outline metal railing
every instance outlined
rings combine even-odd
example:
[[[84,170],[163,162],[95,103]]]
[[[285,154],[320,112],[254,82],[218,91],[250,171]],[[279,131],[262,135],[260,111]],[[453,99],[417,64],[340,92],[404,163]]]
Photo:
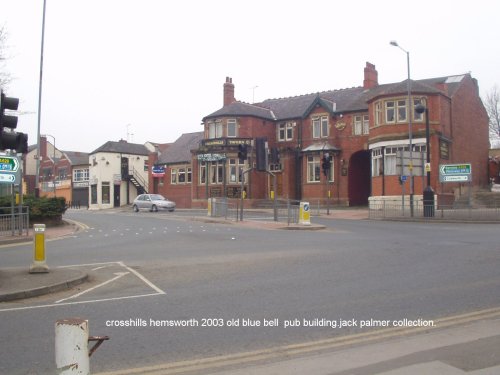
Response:
[[[148,181],[145,180],[139,172],[139,171],[132,167],[129,171],[129,178],[131,177],[135,179],[140,186],[144,189],[146,193],[149,191]]]
[[[4,236],[29,235],[29,206],[21,206],[21,212],[19,212],[19,206],[15,206],[13,209],[10,207],[0,207],[0,236]]]
[[[289,225],[298,223],[299,219],[300,201],[289,199],[277,199],[276,202],[272,200],[263,200],[260,204],[263,208],[251,209],[247,209],[245,216],[250,219],[265,220],[281,222],[285,222]]]
[[[428,206],[424,207],[423,201],[414,201],[414,213],[411,217],[411,211],[407,205],[402,205],[400,201],[384,201],[377,203],[371,203],[369,209],[369,219],[398,219],[403,220],[454,221],[500,221],[500,207],[485,207],[461,206],[457,207],[452,205],[442,205],[436,206],[431,211],[433,215],[429,215]]]
[[[211,209],[210,217],[215,217],[224,217],[223,218],[237,221],[238,206],[235,202],[230,202],[226,199],[212,198]]]
[[[294,201],[288,200],[287,203],[287,220],[288,224],[298,224],[299,222],[300,205],[300,201]]]
[[[244,209],[243,220],[254,220],[273,221],[276,219],[280,222],[286,222],[288,225],[293,224],[297,224],[299,221],[299,217],[300,201],[290,200],[277,200],[276,205],[276,215],[274,211],[274,201],[262,201],[263,206],[262,208]],[[228,220],[232,220],[237,221],[241,220],[240,204],[239,201],[230,201],[222,198],[212,198],[211,207],[211,212],[210,216],[215,217],[222,217]]]

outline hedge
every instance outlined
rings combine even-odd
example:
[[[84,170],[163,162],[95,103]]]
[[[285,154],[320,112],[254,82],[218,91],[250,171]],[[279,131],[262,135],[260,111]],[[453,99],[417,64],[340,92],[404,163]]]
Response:
[[[62,222],[62,216],[66,210],[66,201],[64,197],[41,197],[37,198],[31,195],[23,197],[23,206],[29,206],[29,220],[31,224],[35,222],[56,224]],[[0,199],[0,213],[5,214],[10,213],[11,201],[12,200],[11,196],[2,196]]]

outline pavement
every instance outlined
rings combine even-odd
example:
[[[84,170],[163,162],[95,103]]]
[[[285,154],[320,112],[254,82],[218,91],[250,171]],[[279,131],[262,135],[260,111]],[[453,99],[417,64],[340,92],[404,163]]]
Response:
[[[332,339],[265,350],[261,352],[245,353],[189,362],[167,364],[138,369],[128,369],[106,373],[110,375],[129,374],[208,374],[231,375],[294,375],[303,374],[326,375],[421,375],[487,375],[500,374],[500,307],[444,318],[435,322],[435,327],[408,329],[387,328],[379,330],[371,330]],[[70,288],[87,281],[88,275],[82,271],[68,268],[55,268],[46,273],[29,273],[29,266],[22,268],[0,268],[0,303],[29,298]],[[225,222],[244,227],[268,229],[305,230],[321,230],[323,226],[315,224],[313,215],[311,225],[288,225],[281,223],[246,220],[242,222]],[[70,236],[86,228],[83,224],[67,220],[63,226],[45,228],[46,242]],[[322,218],[360,220],[369,218],[367,210],[333,209],[329,215],[321,215]],[[33,243],[33,232],[26,235],[0,237],[0,252],[6,245],[10,248],[20,243]],[[220,219],[201,217],[189,219],[207,222],[221,222]]]
[[[88,280],[88,275],[80,270],[65,268],[54,268],[42,273],[30,273],[31,263],[25,267],[7,268],[0,268],[0,302],[4,302],[35,297],[46,294],[58,292],[65,289],[69,289]],[[46,242],[70,236],[83,229],[85,225],[69,220],[65,220],[63,225],[52,227],[47,227],[45,231],[45,238]],[[0,252],[2,247],[13,246],[20,244],[33,244],[34,238],[34,234],[31,228],[27,234],[8,236],[0,236]]]
[[[390,329],[348,336],[344,341],[359,341],[351,346],[347,345],[335,349],[334,340],[324,352],[293,356],[289,358],[262,364],[251,364],[233,369],[203,373],[222,375],[269,375],[276,374],[296,375],[303,374],[326,375],[435,375],[500,375],[500,311],[496,311],[496,318],[484,318],[484,316],[468,316],[468,324],[455,317],[457,321],[445,328],[439,328],[440,324],[446,326],[445,322],[439,323],[436,329],[413,333],[403,332],[402,336]],[[375,342],[369,344],[370,334]],[[337,338],[340,345],[342,340]]]

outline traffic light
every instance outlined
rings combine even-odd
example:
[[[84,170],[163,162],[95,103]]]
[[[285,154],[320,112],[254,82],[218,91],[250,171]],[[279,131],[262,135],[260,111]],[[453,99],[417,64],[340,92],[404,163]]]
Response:
[[[247,161],[247,155],[248,151],[247,146],[246,144],[239,144],[238,147],[238,157],[241,163],[243,163],[246,159]]]
[[[6,115],[4,110],[17,110],[19,103],[19,98],[14,98],[6,97],[2,90],[1,94],[0,107],[0,129],[7,127],[13,129],[17,127],[17,123],[18,119],[17,116]]]
[[[0,100],[0,150],[12,149],[19,153],[26,153],[28,149],[28,136],[27,134],[15,132],[14,129],[17,127],[18,117],[6,114],[5,111],[8,110],[14,111],[18,109],[19,102],[18,98],[7,97],[2,90]]]
[[[271,164],[279,164],[280,162],[280,153],[278,148],[276,147],[272,147],[271,150]]]
[[[24,133],[16,132],[9,132],[2,130],[0,137],[0,150],[5,150],[9,149],[14,150],[18,153],[27,153],[28,149],[28,135]]]
[[[329,153],[324,153],[322,160],[322,166],[323,172],[325,176],[328,176],[328,173],[331,167],[331,163],[332,157]]]
[[[256,163],[257,171],[267,171],[267,163],[268,165],[267,156],[267,149],[266,144],[268,139],[264,137],[260,137],[255,139],[256,157]]]

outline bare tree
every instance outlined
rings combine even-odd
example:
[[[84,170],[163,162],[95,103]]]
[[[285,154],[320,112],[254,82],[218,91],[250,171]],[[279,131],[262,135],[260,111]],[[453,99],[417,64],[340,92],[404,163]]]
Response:
[[[11,75],[6,71],[5,62],[7,58],[6,52],[7,48],[7,32],[5,26],[0,26],[0,88],[2,89],[6,88],[11,81]]]
[[[500,92],[496,84],[486,95],[486,100],[484,104],[489,117],[489,121],[490,139],[499,141],[500,136]]]

